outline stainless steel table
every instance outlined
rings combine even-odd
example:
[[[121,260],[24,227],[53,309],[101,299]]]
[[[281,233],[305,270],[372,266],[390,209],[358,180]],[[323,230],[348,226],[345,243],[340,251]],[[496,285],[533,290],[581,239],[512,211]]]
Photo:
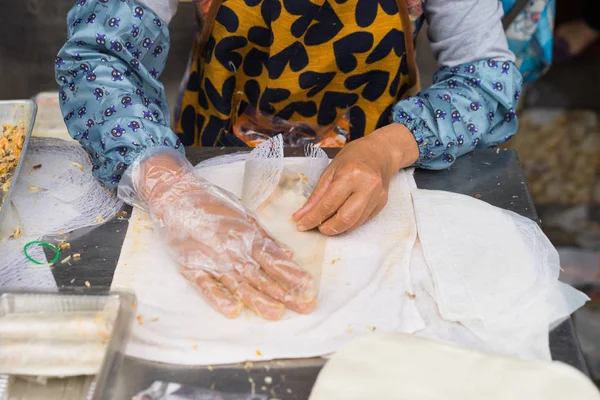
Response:
[[[148,387],[156,380],[177,382],[231,394],[236,393],[242,396],[229,399],[306,399],[324,362],[320,359],[285,360],[241,365],[230,365],[211,368],[176,366],[125,358],[115,385],[116,393],[113,398],[125,399]],[[421,188],[445,190],[475,196],[496,206],[516,212],[535,221],[539,220],[528,191],[523,172],[515,152],[508,150],[481,150],[461,158],[448,170],[434,172],[419,170],[415,173],[416,184]],[[60,288],[78,287],[82,290],[89,290],[84,285],[85,281],[90,281],[92,290],[110,287],[128,225],[127,219],[115,219],[94,229],[70,233],[71,253],[82,253],[82,261],[71,267],[62,267],[54,270],[55,279]],[[550,333],[550,342],[553,358],[571,365],[587,374],[587,369],[570,319]],[[221,148],[196,148],[188,150],[187,155],[193,164],[212,157],[246,149]],[[287,156],[300,155],[299,150],[289,149]]]

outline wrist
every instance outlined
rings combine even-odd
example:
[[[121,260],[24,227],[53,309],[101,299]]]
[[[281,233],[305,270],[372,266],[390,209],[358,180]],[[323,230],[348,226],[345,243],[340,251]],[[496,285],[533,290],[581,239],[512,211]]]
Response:
[[[135,179],[135,185],[138,191],[140,198],[146,202],[150,202],[155,197],[158,192],[163,192],[171,186],[182,179],[186,174],[190,172],[191,167],[187,161],[178,153],[170,151],[160,151],[141,160],[134,173]]]
[[[377,141],[382,152],[388,155],[389,166],[393,173],[410,166],[416,162],[419,156],[419,149],[415,139],[412,133],[405,125],[398,123],[393,123],[378,129],[366,138],[371,138]]]

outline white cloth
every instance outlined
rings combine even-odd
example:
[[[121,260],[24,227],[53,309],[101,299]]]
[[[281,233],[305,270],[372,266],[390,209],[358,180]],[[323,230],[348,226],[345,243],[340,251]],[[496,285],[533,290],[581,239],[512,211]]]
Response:
[[[180,274],[151,227],[147,215],[135,209],[113,281],[113,289],[133,289],[138,299],[138,321],[134,326],[127,353],[136,357],[180,364],[215,364],[283,358],[294,358],[318,356],[330,353],[351,339],[369,332],[390,332],[399,331],[411,333],[424,327],[413,300],[407,295],[413,293],[408,266],[411,251],[416,238],[416,229],[409,192],[412,175],[402,171],[393,180],[390,191],[390,202],[377,218],[351,234],[327,240],[316,311],[309,315],[299,315],[287,310],[282,320],[277,322],[263,321],[247,310],[236,320],[228,320],[212,309]],[[244,162],[237,162],[232,164],[203,168],[201,175],[240,197],[244,172]],[[295,159],[285,159],[289,163]]]
[[[560,266],[558,253],[536,223],[515,213],[498,208],[468,196],[447,192],[416,189],[412,191],[420,241],[412,253],[411,272],[417,292],[417,307],[427,320],[427,328],[421,335],[462,344],[468,347],[531,359],[550,359],[548,331],[590,299],[586,295],[558,281]],[[427,268],[420,268],[424,261]]]
[[[206,304],[195,290],[180,274],[151,227],[147,216],[138,210],[134,211],[113,282],[113,288],[133,289],[138,297],[138,319],[126,353],[133,356],[163,362],[198,365],[328,355],[351,339],[374,332],[398,332],[411,333],[471,348],[525,358],[550,360],[548,337],[549,327],[580,307],[587,299],[585,295],[557,281],[556,252],[533,222],[471,198],[450,193],[417,190],[411,171],[401,171],[392,180],[389,203],[379,216],[353,233],[327,239],[317,307],[312,315],[298,315],[288,311],[280,322],[266,322],[247,311],[236,320],[227,320]],[[244,163],[233,157],[230,164],[210,163],[199,169],[199,174],[240,197],[244,176]],[[294,159],[285,159],[286,164],[295,163]]]
[[[575,369],[559,362],[528,361],[471,351],[426,340],[407,335],[385,334],[359,339],[343,347],[332,357],[321,371],[310,396],[310,400],[352,400],[375,399],[398,400],[427,400],[434,399],[457,400],[505,400],[509,399],[550,400],[576,399],[581,400],[600,400],[600,394],[590,379]]]

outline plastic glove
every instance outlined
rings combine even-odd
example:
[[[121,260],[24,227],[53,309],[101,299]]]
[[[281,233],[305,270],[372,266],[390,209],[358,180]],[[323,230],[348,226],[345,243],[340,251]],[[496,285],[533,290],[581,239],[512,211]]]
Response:
[[[194,174],[192,166],[183,156],[171,149],[161,148],[148,150],[130,166],[119,186],[119,195],[124,201],[142,208],[148,212],[168,250],[181,267],[181,272],[213,307],[229,318],[236,318],[245,305],[261,317],[270,320],[278,320],[286,308],[302,313],[311,313],[315,304],[315,285],[311,276],[292,261],[290,252],[270,237],[232,194],[214,185]]]

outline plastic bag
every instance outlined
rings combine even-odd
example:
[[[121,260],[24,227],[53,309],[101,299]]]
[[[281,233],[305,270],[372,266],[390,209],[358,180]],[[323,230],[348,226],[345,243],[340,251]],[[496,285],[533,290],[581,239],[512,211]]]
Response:
[[[259,111],[254,107],[248,104],[240,115],[234,112],[232,119],[231,130],[233,135],[251,147],[255,147],[269,139],[282,134],[284,147],[303,147],[309,145],[326,148],[336,148],[343,147],[349,139],[350,124],[348,110],[331,126],[319,126],[315,124],[288,121],[276,116],[271,116]],[[242,102],[238,102],[236,109],[240,109]]]
[[[284,168],[283,155],[283,137],[279,135],[258,146],[246,162],[244,180],[242,191],[242,203],[253,212],[261,226],[277,241],[293,253],[293,260],[313,277],[315,291],[317,290],[324,258],[326,237],[317,231],[299,232],[292,218],[293,214],[305,204],[323,172],[330,162],[323,150],[309,146],[305,152],[306,157],[295,163],[287,163]]]

